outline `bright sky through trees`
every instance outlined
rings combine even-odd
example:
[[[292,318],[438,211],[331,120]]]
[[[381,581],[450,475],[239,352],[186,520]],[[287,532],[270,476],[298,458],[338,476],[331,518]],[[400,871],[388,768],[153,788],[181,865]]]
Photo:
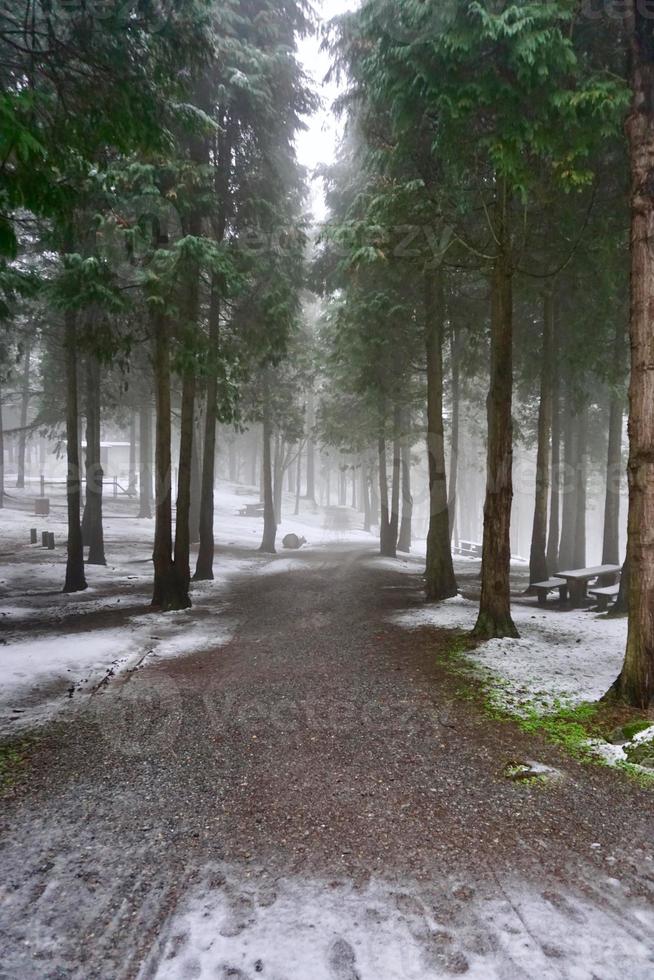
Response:
[[[357,7],[357,0],[318,0],[316,11],[320,24],[318,33],[302,40],[299,45],[300,61],[322,99],[320,110],[306,120],[307,129],[298,134],[296,141],[299,162],[311,172],[322,163],[333,163],[342,128],[341,121],[332,113],[332,105],[340,89],[334,82],[326,83],[324,79],[330,68],[330,55],[321,49],[321,28],[332,18]],[[311,200],[313,212],[318,221],[325,217],[326,212],[321,181],[314,179],[311,183]]]

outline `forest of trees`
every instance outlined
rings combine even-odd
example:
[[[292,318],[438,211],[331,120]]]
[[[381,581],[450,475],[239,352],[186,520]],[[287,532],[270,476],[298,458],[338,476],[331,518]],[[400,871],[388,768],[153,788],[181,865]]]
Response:
[[[345,477],[366,529],[379,526],[380,554],[391,557],[412,547],[415,458],[423,460],[429,489],[425,590],[429,602],[457,595],[452,549],[468,510],[484,515],[478,638],[515,636],[510,591],[514,448],[526,445],[537,460],[529,566],[531,584],[587,562],[587,511],[591,472],[601,471],[603,563],[621,564],[620,493],[631,346],[628,581],[629,636],[624,669],[612,693],[642,707],[654,704],[654,260],[649,243],[654,204],[654,22],[638,0],[628,1],[624,18],[592,16],[575,0],[493,2],[486,0],[370,0],[329,24],[323,42],[343,91],[337,106],[345,127],[336,162],[322,170],[328,216],[318,230],[307,206],[308,176],[297,163],[295,137],[318,103],[298,58],[298,40],[313,29],[313,12],[302,0],[179,0],[173,6],[138,0],[68,5],[35,0],[10,0],[0,14],[2,101],[0,197],[0,403],[17,405],[18,423],[5,433],[24,479],[26,437],[41,433],[66,452],[68,535],[65,592],[84,590],[93,564],[104,564],[100,427],[110,419],[138,433],[140,517],[153,517],[154,609],[188,608],[192,581],[213,578],[215,461],[233,433],[259,457],[264,516],[261,550],[274,552],[284,478],[291,469],[311,500],[328,473],[345,504]],[[485,501],[464,464],[474,431],[486,450]]]

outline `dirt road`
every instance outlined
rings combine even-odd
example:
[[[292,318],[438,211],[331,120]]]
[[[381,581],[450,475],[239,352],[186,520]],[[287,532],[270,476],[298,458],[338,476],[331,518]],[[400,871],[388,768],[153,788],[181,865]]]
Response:
[[[228,596],[229,616],[239,624],[225,647],[147,667],[86,701],[77,712],[47,729],[31,750],[27,777],[2,804],[1,979],[21,980],[226,977],[292,980],[404,980],[459,975],[472,977],[653,978],[654,974],[654,822],[652,794],[599,767],[581,765],[509,724],[491,721],[463,698],[437,656],[452,639],[433,630],[404,631],[386,622],[391,613],[420,603],[419,581],[377,564],[369,552],[344,546],[275,559],[259,573],[236,579]],[[519,784],[504,778],[507,763],[536,759],[561,773],[544,784]]]

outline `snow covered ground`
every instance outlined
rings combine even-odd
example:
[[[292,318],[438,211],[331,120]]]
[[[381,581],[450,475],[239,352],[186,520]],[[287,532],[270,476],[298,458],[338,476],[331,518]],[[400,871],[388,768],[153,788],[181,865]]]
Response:
[[[164,931],[159,946],[141,974],[141,979],[168,980],[226,978],[252,980],[259,975],[276,980],[417,980],[464,975],[471,980],[506,980],[511,977],[538,977],[544,980],[590,980],[595,977],[626,977],[641,980],[652,977],[651,941],[654,916],[648,903],[632,898],[617,878],[594,879],[591,893],[562,895],[553,881],[551,890],[495,873],[485,885],[446,877],[426,885],[414,882],[371,880],[358,888],[351,882],[295,878],[275,879],[263,873],[244,876],[225,868],[207,870],[209,882],[195,889]]]
[[[82,692],[92,692],[109,674],[132,669],[149,660],[214,648],[228,643],[236,625],[229,613],[225,589],[233,575],[285,573],[303,568],[303,552],[281,552],[281,538],[291,531],[306,537],[308,550],[342,541],[371,547],[370,566],[416,574],[423,570],[420,542],[414,556],[385,560],[374,555],[375,537],[353,526],[352,512],[345,508],[320,509],[303,501],[300,517],[289,516],[294,502],[287,497],[285,517],[277,535],[281,553],[274,557],[257,554],[261,531],[261,519],[238,516],[238,510],[257,495],[224,483],[215,497],[217,552],[214,582],[193,585],[193,610],[159,615],[149,611],[153,522],[134,517],[135,505],[124,498],[106,500],[106,567],[87,567],[88,591],[69,597],[61,593],[64,568],[65,512],[63,496],[54,497],[51,516],[39,519],[31,514],[31,494],[14,491],[9,506],[0,512],[0,734],[43,720]],[[608,689],[620,670],[626,637],[626,619],[612,620],[587,610],[564,611],[520,597],[514,603],[514,617],[521,639],[491,640],[467,656],[489,677],[503,704],[517,711],[597,699]],[[460,597],[441,603],[394,615],[393,622],[410,629],[424,627],[470,629],[478,613],[476,602]],[[54,531],[58,547],[54,553],[29,544],[29,528]],[[456,564],[463,575],[479,564],[464,559]]]
[[[546,709],[558,704],[571,705],[599,699],[609,688],[619,673],[624,656],[627,626],[626,618],[611,619],[590,610],[560,610],[553,602],[550,608],[539,606],[534,598],[520,598],[513,605],[513,618],[520,635],[520,639],[495,639],[484,644],[466,656],[500,685],[500,697],[505,706],[519,710],[523,706]],[[462,596],[440,603],[393,616],[393,622],[411,629],[427,626],[441,628],[472,629],[477,617],[478,605]]]
[[[133,669],[145,662],[219,647],[228,643],[235,627],[225,596],[228,584],[234,575],[280,573],[301,567],[301,553],[282,552],[275,557],[258,554],[262,526],[259,518],[240,517],[238,511],[258,494],[237,493],[234,486],[223,485],[216,495],[216,557],[213,582],[193,584],[193,610],[169,613],[153,613],[149,610],[152,582],[151,552],[154,521],[135,518],[136,505],[124,498],[105,500],[105,547],[108,566],[87,566],[88,590],[71,596],[62,594],[65,563],[65,502],[62,494],[51,497],[51,515],[37,518],[32,512],[33,491],[13,491],[0,515],[0,734],[6,735],[42,722],[98,688],[108,676]],[[352,528],[348,510],[334,507],[326,511],[303,502],[300,517],[285,517],[278,533],[278,548],[284,535],[293,531],[307,538],[307,549],[346,540],[374,546],[373,536]],[[30,544],[29,529],[36,527],[39,543],[42,529],[55,533],[55,552]]]

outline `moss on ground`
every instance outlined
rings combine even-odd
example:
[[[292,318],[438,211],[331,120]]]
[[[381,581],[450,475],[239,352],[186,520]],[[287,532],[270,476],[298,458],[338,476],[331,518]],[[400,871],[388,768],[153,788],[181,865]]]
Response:
[[[439,657],[452,675],[460,681],[458,692],[460,697],[469,701],[475,700],[490,719],[500,722],[512,722],[526,733],[543,736],[549,741],[559,746],[578,761],[616,768],[645,787],[654,788],[654,770],[651,774],[637,764],[635,758],[626,762],[610,763],[593,749],[592,740],[610,741],[618,723],[628,740],[654,723],[639,717],[634,709],[610,702],[583,702],[574,706],[567,705],[558,700],[547,703],[537,695],[516,703],[516,711],[508,709],[506,694],[510,689],[510,684],[487,671],[482,671],[465,656],[480,644],[468,633],[457,633],[446,647],[439,652]],[[654,742],[648,742],[647,757],[654,757]]]
[[[29,749],[33,743],[33,739],[26,738],[22,739],[0,742],[0,793],[4,793],[14,787],[24,772],[26,766]]]

